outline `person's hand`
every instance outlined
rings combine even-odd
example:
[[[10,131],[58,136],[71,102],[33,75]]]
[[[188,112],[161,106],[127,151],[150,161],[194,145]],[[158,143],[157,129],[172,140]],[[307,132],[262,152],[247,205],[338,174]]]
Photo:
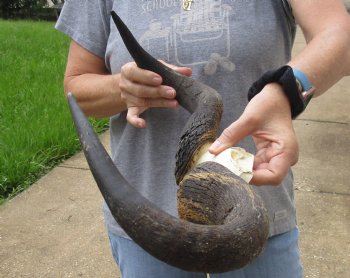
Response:
[[[214,154],[218,154],[225,149],[234,145],[247,136],[252,135],[257,149],[254,161],[253,172],[253,177],[250,183],[256,185],[279,185],[287,174],[289,168],[297,162],[299,153],[297,139],[292,124],[290,104],[281,87],[276,83],[272,83],[265,86],[263,90],[250,101],[245,110],[239,119],[226,128],[216,141],[210,146],[209,151]]]
[[[161,76],[153,72],[139,68],[133,61],[124,65],[121,70],[120,86],[122,99],[126,104],[128,109],[127,116],[127,121],[135,127],[142,128],[146,126],[146,121],[138,116],[149,108],[153,107],[174,108],[178,107],[178,103],[175,98],[176,94],[174,88],[162,85],[162,80]],[[178,67],[171,65],[165,64],[180,73],[189,76],[193,73],[190,68],[182,67]]]

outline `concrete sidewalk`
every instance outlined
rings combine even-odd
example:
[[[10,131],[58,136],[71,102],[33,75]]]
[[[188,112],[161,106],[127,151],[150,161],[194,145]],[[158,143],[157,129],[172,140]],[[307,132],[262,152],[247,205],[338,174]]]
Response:
[[[121,277],[114,263],[110,252],[101,209],[101,197],[81,152],[54,169],[25,192],[0,207],[0,277]],[[301,249],[306,277],[312,278],[321,277],[343,278],[350,277],[350,170],[349,142],[350,136],[350,78],[345,78],[324,96],[313,100],[307,111],[294,123],[300,142],[301,153],[298,165],[294,168],[296,183],[296,201],[298,209],[298,219],[301,232]],[[305,45],[302,36],[298,33],[295,48],[295,54]],[[103,140],[108,146],[108,134],[103,134]]]

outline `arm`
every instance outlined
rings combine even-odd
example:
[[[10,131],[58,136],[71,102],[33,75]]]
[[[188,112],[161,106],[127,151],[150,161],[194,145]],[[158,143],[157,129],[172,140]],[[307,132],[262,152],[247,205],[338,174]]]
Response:
[[[246,136],[252,135],[257,148],[254,164],[252,184],[260,185],[267,184],[279,185],[287,173],[289,168],[298,161],[298,144],[293,128],[289,103],[280,86],[274,82],[265,86],[263,90],[250,101],[241,117],[224,130],[216,142],[209,149],[213,154],[217,154],[232,145],[236,144]],[[350,18],[340,0],[325,0],[321,1],[315,0],[290,0],[297,21],[301,27],[307,40],[307,47],[297,56],[291,60],[288,64],[303,71],[309,78],[316,89],[315,95],[320,95],[344,76],[350,74]]]
[[[314,0],[310,1],[294,0],[290,0],[294,15],[303,32],[307,42],[307,47],[299,54],[292,59],[288,64],[303,71],[309,78],[316,89],[315,96],[319,96],[325,92],[344,76],[350,75],[350,17],[341,1],[337,0],[326,0],[320,1]]]
[[[88,116],[99,117],[107,117],[118,113],[126,109],[125,103],[121,100],[121,96],[119,87],[120,79],[120,75],[110,75],[106,68],[104,61],[101,57],[95,55],[85,49],[75,42],[72,41],[70,46],[64,81],[64,85],[65,93],[72,92],[75,96],[81,107]]]

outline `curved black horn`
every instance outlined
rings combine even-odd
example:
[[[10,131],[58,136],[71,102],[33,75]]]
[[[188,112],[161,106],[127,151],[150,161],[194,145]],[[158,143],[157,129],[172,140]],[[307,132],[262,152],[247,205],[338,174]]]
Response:
[[[215,139],[222,113],[222,101],[220,95],[213,89],[190,78],[181,75],[159,62],[142,49],[126,26],[116,14],[112,12],[113,19],[117,26],[126,46],[139,67],[153,71],[161,75],[163,79],[163,83],[176,89],[178,102],[192,114],[185,127],[180,139],[180,146],[177,154],[176,179],[180,187],[178,199],[186,200],[188,195],[195,191],[201,203],[204,198],[206,203],[205,211],[213,204],[209,212],[216,216],[208,222],[216,225],[204,225],[192,223],[169,215],[143,197],[126,181],[104,149],[72,94],[67,95],[75,125],[88,163],[101,192],[115,219],[130,237],[150,254],[171,265],[190,271],[207,272],[211,273],[224,272],[242,267],[248,263],[260,253],[268,236],[268,217],[262,201],[253,191],[249,185],[221,165],[211,162],[207,162],[194,167],[193,160],[202,145]],[[198,209],[193,201],[189,206],[185,200],[179,209],[186,211],[191,205]],[[217,220],[216,214],[226,214]]]
[[[102,145],[87,119],[79,107],[73,95],[68,93],[68,100],[75,125],[88,163],[95,180],[104,198],[114,217],[120,225],[133,240],[149,253],[168,264],[190,271],[206,272],[211,273],[224,272],[242,267],[259,254],[266,240],[266,226],[259,226],[254,220],[251,225],[237,217],[224,225],[204,225],[196,224],[175,218],[161,210],[141,195],[126,181],[117,168]],[[244,191],[240,196],[238,201],[248,206],[248,210],[254,210],[256,214],[250,216],[255,219],[261,219],[263,223],[267,221],[264,214],[259,208],[262,204],[257,203]]]

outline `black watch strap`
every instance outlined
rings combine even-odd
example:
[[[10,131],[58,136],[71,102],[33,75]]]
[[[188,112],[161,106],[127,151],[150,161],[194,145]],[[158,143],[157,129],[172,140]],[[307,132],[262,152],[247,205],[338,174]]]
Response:
[[[265,85],[275,82],[281,85],[290,103],[291,107],[291,114],[293,119],[303,112],[307,104],[304,101],[302,94],[299,90],[295,77],[293,73],[293,69],[287,65],[274,70],[269,71],[265,73],[256,81],[252,85],[249,89],[248,94],[248,99],[249,101],[256,95],[261,92]]]

